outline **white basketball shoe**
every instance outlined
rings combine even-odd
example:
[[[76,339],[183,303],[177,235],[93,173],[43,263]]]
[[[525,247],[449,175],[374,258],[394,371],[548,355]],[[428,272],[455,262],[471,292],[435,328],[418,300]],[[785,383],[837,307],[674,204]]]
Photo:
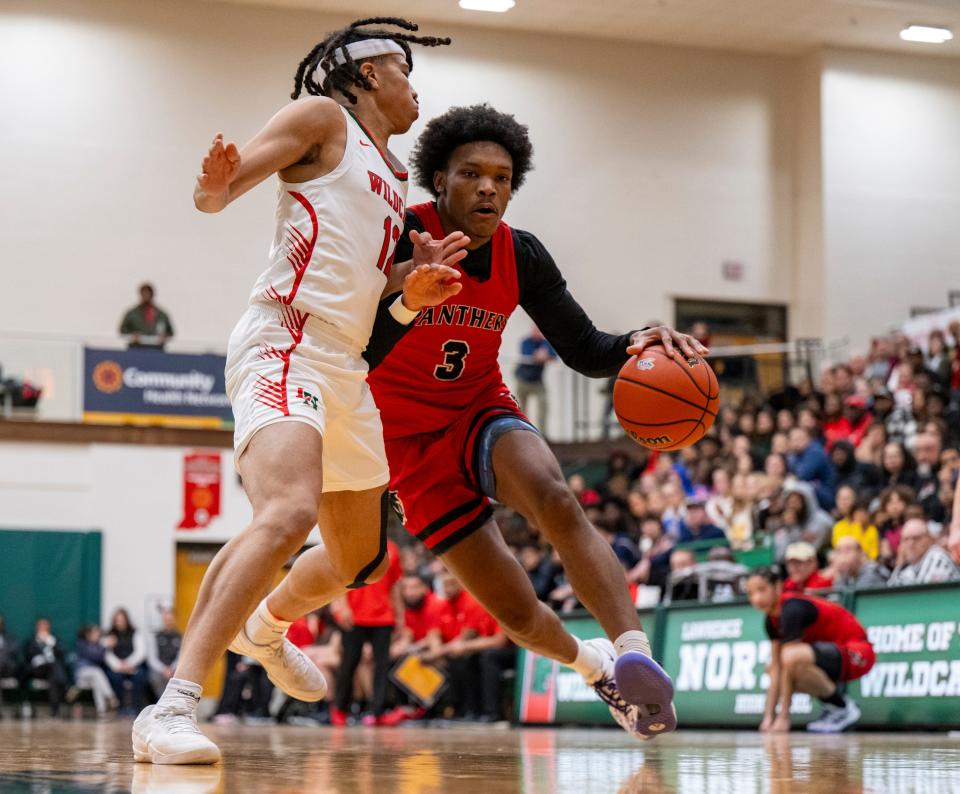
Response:
[[[135,761],[158,764],[215,764],[221,759],[220,749],[198,729],[194,705],[187,703],[176,703],[168,706],[147,706],[134,722],[132,729],[132,742]]]

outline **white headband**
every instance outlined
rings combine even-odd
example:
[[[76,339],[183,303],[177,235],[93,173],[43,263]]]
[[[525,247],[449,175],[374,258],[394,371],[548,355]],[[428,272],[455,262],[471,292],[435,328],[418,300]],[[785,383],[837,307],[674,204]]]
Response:
[[[344,45],[352,60],[356,61],[381,55],[392,54],[398,54],[405,57],[406,53],[401,46],[391,39],[365,39]],[[338,66],[346,63],[346,58],[343,52],[344,47],[338,47],[333,55]],[[324,75],[319,65],[315,71],[314,80],[319,83],[323,83]]]

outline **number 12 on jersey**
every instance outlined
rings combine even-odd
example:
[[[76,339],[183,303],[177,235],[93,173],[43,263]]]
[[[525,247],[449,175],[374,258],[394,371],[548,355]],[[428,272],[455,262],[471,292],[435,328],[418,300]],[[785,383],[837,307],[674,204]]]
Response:
[[[377,269],[381,271],[388,276],[393,262],[393,258],[401,233],[401,229],[395,225],[389,216],[385,218],[383,225],[384,229],[384,237],[377,265]]]
[[[444,361],[435,367],[434,377],[442,381],[452,381],[461,377],[465,367],[465,360],[470,351],[469,343],[461,340],[449,340],[442,345],[441,349],[444,354]]]

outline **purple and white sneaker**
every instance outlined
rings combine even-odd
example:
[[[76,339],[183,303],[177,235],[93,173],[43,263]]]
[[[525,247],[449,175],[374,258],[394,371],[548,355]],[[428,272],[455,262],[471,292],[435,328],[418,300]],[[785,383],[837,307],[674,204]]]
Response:
[[[643,739],[651,739],[661,734],[675,730],[677,725],[676,712],[672,702],[673,686],[671,679],[652,658],[640,652],[630,651],[618,658],[611,642],[603,637],[585,641],[600,653],[604,661],[602,674],[592,685],[597,694],[608,706],[615,721],[629,733]]]

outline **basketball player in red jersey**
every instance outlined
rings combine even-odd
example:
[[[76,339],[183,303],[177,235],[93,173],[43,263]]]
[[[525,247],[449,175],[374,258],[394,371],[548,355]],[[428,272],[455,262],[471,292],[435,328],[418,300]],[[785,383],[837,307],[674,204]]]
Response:
[[[232,333],[227,356],[227,387],[235,418],[235,459],[253,509],[252,523],[219,552],[206,573],[184,640],[175,675],[155,706],[144,710],[132,727],[135,759],[166,764],[217,762],[220,750],[198,730],[195,713],[203,681],[227,647],[259,660],[276,686],[304,701],[322,699],[327,685],[317,667],[284,635],[292,620],[348,591],[379,579],[387,567],[384,490],[389,478],[379,415],[365,382],[367,366],[362,357],[390,271],[403,222],[406,188],[406,169],[386,148],[390,137],[407,131],[418,116],[417,95],[409,81],[412,59],[409,42],[435,47],[450,40],[411,35],[418,26],[395,18],[361,20],[325,38],[299,65],[293,99],[304,89],[313,96],[283,107],[241,151],[217,136],[205,160],[193,196],[199,210],[215,213],[273,174],[279,175],[277,226],[268,265],[255,286],[247,310]],[[396,308],[404,313],[437,303],[458,292],[457,271],[444,265],[442,255],[428,263],[417,251],[418,265],[406,279]],[[324,544],[299,557],[288,576],[287,597],[257,603],[283,564],[302,547],[318,518]],[[463,235],[448,239],[447,263],[457,260]],[[386,23],[404,29],[392,32],[369,27]]]
[[[840,683],[859,679],[874,666],[875,654],[864,628],[848,610],[826,599],[794,592],[785,592],[779,573],[767,567],[753,572],[747,582],[748,595],[752,606],[766,614],[765,628],[771,643],[770,681],[763,720],[759,729],[764,732],[786,732],[790,730],[789,710],[793,694],[799,692],[810,694],[823,702],[823,713],[819,719],[808,724],[807,730],[820,733],[839,733],[856,723],[860,716],[860,710],[854,701],[840,692]]]
[[[494,617],[514,642],[578,670],[610,707],[612,715],[628,732],[648,738],[676,727],[671,680],[650,655],[650,647],[628,593],[620,565],[610,547],[587,520],[544,439],[521,412],[504,383],[497,361],[503,329],[512,313],[522,306],[568,366],[588,376],[607,377],[617,372],[629,356],[657,343],[679,358],[707,352],[695,339],[662,326],[619,336],[599,332],[569,292],[552,257],[534,235],[508,227],[502,218],[514,191],[520,187],[531,165],[532,149],[526,129],[510,116],[484,105],[454,109],[428,123],[412,155],[419,184],[434,194],[436,201],[407,209],[406,227],[437,240],[459,231],[470,237],[469,254],[461,263],[463,291],[444,305],[420,312],[408,327],[385,311],[379,314],[368,355],[374,369],[368,379],[383,417],[392,488],[404,512],[406,528],[442,558],[447,567]],[[491,497],[523,513],[559,553],[575,593],[611,638],[580,642],[564,629],[558,617],[538,600],[523,569],[507,547],[491,514]]]

